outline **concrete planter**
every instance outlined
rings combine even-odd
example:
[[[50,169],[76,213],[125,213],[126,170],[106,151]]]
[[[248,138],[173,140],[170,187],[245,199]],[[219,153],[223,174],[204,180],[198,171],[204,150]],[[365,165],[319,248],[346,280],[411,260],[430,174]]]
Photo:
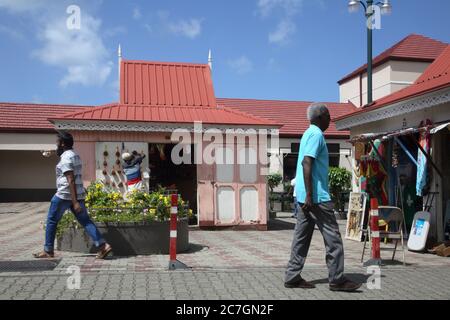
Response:
[[[96,223],[97,227],[105,239],[113,248],[113,254],[117,256],[163,254],[169,254],[169,221],[160,222],[154,221],[155,222],[135,223]],[[57,240],[57,249],[61,251],[88,253],[94,253],[97,251],[92,241],[83,229],[68,228]],[[185,218],[178,221],[177,232],[177,253],[184,252],[189,249],[188,219]]]

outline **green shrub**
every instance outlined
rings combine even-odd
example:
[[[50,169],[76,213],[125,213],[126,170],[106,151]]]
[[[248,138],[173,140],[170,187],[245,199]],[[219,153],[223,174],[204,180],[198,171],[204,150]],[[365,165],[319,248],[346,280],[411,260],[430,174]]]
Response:
[[[351,184],[351,180],[352,176],[350,172],[344,168],[330,167],[329,172],[329,184],[330,194],[335,204],[335,209],[339,210],[343,209],[344,205],[343,200],[341,196],[343,192],[350,192]]]

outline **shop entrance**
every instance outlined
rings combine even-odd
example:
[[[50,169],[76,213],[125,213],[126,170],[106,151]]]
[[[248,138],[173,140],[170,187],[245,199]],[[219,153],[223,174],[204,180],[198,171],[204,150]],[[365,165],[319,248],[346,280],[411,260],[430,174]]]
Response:
[[[441,137],[442,145],[441,159],[442,169],[442,194],[443,198],[442,201],[444,212],[443,216],[444,218],[444,226],[445,240],[450,240],[450,152],[447,150],[450,150],[450,132],[447,130],[442,130],[442,139]]]
[[[190,222],[190,224],[197,224],[197,219],[196,215],[197,211],[197,167],[194,163],[194,146],[191,146],[191,156],[192,154],[191,164],[182,164],[178,165],[174,164],[171,158],[172,149],[174,148],[175,144],[159,144],[149,143],[148,160],[150,171],[149,190],[155,190],[159,185],[167,189],[176,189],[183,199],[189,202],[189,207],[193,212],[195,217]]]

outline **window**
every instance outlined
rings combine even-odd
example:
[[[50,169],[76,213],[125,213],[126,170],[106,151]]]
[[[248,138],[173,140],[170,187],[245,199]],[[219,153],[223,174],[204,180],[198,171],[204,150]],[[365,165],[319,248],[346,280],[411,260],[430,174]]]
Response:
[[[329,154],[329,165],[335,167],[339,167],[340,159],[340,145],[337,143],[329,143],[331,144],[327,144],[327,146]],[[291,143],[291,154],[298,154],[300,145],[299,143]]]

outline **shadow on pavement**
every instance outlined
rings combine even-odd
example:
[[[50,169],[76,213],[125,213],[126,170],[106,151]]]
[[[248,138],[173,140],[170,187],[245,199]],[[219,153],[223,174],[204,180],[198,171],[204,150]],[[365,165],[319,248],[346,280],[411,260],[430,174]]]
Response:
[[[292,219],[292,222],[291,222],[276,218],[277,219],[272,219],[268,220],[267,225],[269,231],[286,230],[292,230],[294,229],[296,224],[294,219]]]
[[[0,273],[7,272],[33,272],[46,271],[50,271],[54,270],[61,260],[51,259],[47,259],[43,260],[37,260],[15,261],[0,261]]]

